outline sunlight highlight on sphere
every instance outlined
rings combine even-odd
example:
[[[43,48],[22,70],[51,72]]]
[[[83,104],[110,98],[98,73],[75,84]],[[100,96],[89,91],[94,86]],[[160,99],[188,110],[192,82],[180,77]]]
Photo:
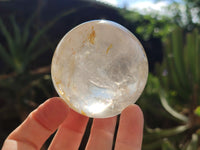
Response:
[[[105,118],[114,116],[120,114],[122,110],[131,104],[135,103],[141,94],[145,86],[148,75],[148,64],[145,52],[142,46],[136,37],[132,33],[122,26],[114,22],[106,20],[95,20],[81,24],[73,29],[65,35],[56,48],[52,61],[51,73],[54,86],[60,97],[64,99],[67,104],[74,110],[84,115],[95,118]]]

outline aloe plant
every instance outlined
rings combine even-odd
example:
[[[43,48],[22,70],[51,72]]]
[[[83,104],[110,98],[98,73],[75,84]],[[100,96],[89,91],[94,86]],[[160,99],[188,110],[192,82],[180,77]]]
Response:
[[[42,42],[44,36],[59,19],[72,13],[76,11],[76,9],[71,9],[60,14],[48,23],[42,28],[38,29],[33,32],[35,18],[38,13],[34,13],[27,21],[24,25],[19,26],[13,14],[6,20],[8,24],[5,23],[3,19],[0,18],[0,34],[4,39],[2,44],[0,40],[0,59],[5,63],[6,69],[3,74],[0,74],[0,100],[3,100],[4,107],[0,109],[0,115],[8,118],[14,114],[21,117],[23,120],[24,116],[24,111],[27,111],[27,113],[37,106],[37,103],[41,103],[41,101],[36,102],[38,98],[43,100],[49,97],[53,96],[53,87],[49,73],[50,73],[50,64],[47,66],[36,66],[39,68],[33,69],[31,68],[32,62],[35,62],[41,55],[47,51],[52,51],[55,47],[55,43],[53,46],[54,48],[52,50],[52,45],[47,44],[49,43]],[[12,111],[14,112],[17,111],[17,113],[7,113]],[[52,43],[57,41],[51,42]],[[1,70],[2,73],[4,72]]]
[[[160,105],[168,114],[164,113],[163,117],[165,117],[169,122],[173,120],[174,125],[164,129],[164,128],[151,129],[147,126],[145,132],[143,149],[146,150],[157,149],[168,150],[198,150],[200,147],[200,140],[199,142],[200,134],[200,34],[197,28],[189,33],[185,33],[182,29],[176,28],[169,36],[164,42],[164,59],[162,63],[157,65],[156,70],[156,76],[150,75],[149,80],[145,92],[149,99],[149,94],[157,94],[156,98],[160,100]],[[155,110],[154,108],[154,114],[158,113],[162,109],[158,108]]]
[[[4,36],[6,43],[6,45],[2,43],[0,43],[0,56],[3,61],[17,74],[20,74],[26,71],[31,62],[38,58],[39,56],[45,52],[50,49],[49,45],[43,44],[41,44],[41,37],[62,17],[68,15],[76,10],[73,9],[71,10],[63,13],[59,15],[46,25],[35,33],[34,35],[31,35],[30,30],[34,21],[35,15],[35,14],[31,17],[30,18],[24,26],[23,28],[20,28],[16,21],[14,16],[11,16],[9,20],[11,25],[14,32],[9,31],[6,25],[4,24],[2,19],[0,17],[0,33]]]

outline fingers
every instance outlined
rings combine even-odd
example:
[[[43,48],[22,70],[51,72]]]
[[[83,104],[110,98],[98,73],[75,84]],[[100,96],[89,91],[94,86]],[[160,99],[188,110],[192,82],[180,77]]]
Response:
[[[52,98],[48,100],[43,104],[41,105],[34,111],[33,111],[23,123],[9,135],[4,144],[3,149],[4,150],[17,150],[15,149],[25,150],[30,149],[28,150],[36,149],[40,149],[43,144],[48,138],[58,127],[64,120],[66,117],[68,113],[68,108],[64,101],[59,98]]]
[[[111,150],[112,148],[113,138],[115,129],[116,121],[116,115],[115,117],[103,119],[95,119],[93,120],[93,124],[91,130],[91,132],[88,143],[86,147],[86,150]]]
[[[144,121],[143,114],[139,106],[135,105],[132,105],[128,107],[122,112],[120,119],[119,127],[116,141],[115,150],[141,150],[142,141],[143,135],[143,125]]]
[[[63,150],[67,149],[72,150],[76,150],[78,149],[85,131],[86,126],[89,118],[85,116],[79,114],[72,110],[71,109],[68,116],[59,128],[49,148],[49,150]]]
[[[60,126],[49,148],[51,150],[59,150],[66,149],[74,150],[78,149],[82,139],[88,121],[88,117],[83,116],[69,109],[65,102],[58,98],[51,98],[43,104],[30,114],[26,120],[16,129],[10,134],[4,143],[2,150],[14,150],[18,149],[23,150],[33,150],[40,149],[43,144],[52,133]],[[140,150],[141,148],[143,132],[143,123],[144,121],[142,112],[138,105],[131,105],[124,110],[121,115],[115,148],[116,150],[120,150],[124,149],[129,150]],[[87,150],[110,149],[112,148],[113,137],[115,128],[116,120],[116,116],[111,118],[103,119],[94,119],[88,143],[86,147]]]

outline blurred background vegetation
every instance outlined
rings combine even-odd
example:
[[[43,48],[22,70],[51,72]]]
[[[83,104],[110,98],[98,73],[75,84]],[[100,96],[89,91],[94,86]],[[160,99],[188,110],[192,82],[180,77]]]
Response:
[[[127,28],[138,37],[145,49],[149,62],[150,73],[146,87],[138,103],[141,107],[144,113],[145,121],[143,150],[200,150],[200,46],[200,0],[152,0],[144,2],[151,2],[155,4],[161,4],[166,3],[167,5],[157,10],[155,9],[143,8],[142,3],[136,8],[130,6],[131,1],[124,1],[120,6],[116,6],[93,0],[28,0],[0,0],[0,148],[4,140],[11,131],[16,128],[33,109],[50,97],[57,96],[51,81],[50,71],[51,59],[57,44],[64,34],[77,25],[83,22],[95,19],[106,19],[118,22]],[[82,143],[79,149],[84,149],[85,143],[88,137],[91,120]],[[47,149],[44,145],[43,149]]]

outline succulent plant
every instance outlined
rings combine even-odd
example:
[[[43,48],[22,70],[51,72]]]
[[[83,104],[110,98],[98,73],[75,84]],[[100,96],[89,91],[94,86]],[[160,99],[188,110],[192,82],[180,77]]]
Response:
[[[147,128],[147,132],[144,137],[144,145],[143,149],[157,149],[168,150],[166,149],[175,150],[196,150],[199,148],[200,126],[200,56],[200,34],[198,29],[194,29],[191,33],[184,32],[182,28],[176,28],[169,36],[164,43],[164,59],[162,63],[157,65],[156,70],[157,77],[150,75],[149,81],[150,85],[147,84],[146,90],[155,88],[154,86],[156,82],[157,87],[155,92],[160,100],[162,106],[167,113],[171,116],[165,119],[171,118],[175,125],[165,129],[157,128],[159,129],[151,129]]]

